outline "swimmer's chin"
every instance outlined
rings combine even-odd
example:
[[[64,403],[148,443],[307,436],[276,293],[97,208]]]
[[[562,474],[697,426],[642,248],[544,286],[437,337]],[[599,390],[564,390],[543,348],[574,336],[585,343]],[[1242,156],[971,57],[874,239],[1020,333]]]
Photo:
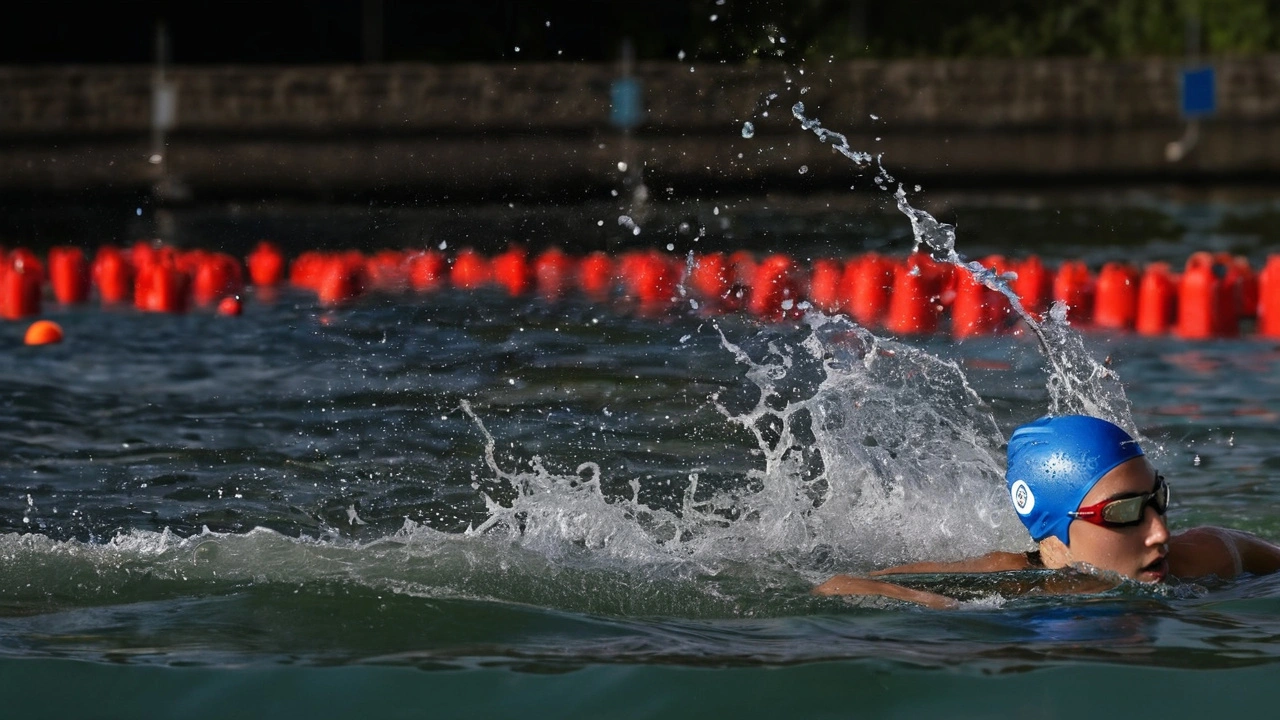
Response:
[[[1139,569],[1132,575],[1128,575],[1112,570],[1099,568],[1084,562],[1076,562],[1067,566],[1070,570],[1118,585],[1128,582],[1149,585],[1161,584],[1168,578],[1168,563],[1166,558],[1162,557]]]

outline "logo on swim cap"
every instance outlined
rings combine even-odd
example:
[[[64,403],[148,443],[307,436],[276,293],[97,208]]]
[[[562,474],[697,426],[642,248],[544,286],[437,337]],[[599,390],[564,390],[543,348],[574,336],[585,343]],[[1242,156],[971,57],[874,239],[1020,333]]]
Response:
[[[1020,515],[1026,515],[1031,512],[1035,505],[1035,498],[1030,488],[1026,482],[1022,480],[1018,480],[1013,483],[1010,489],[1011,496],[1016,510]]]

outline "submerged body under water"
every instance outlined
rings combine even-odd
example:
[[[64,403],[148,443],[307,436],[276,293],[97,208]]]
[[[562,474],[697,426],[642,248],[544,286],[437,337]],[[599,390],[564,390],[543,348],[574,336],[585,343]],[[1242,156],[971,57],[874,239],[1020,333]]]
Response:
[[[131,714],[202,716],[330,709],[352,701],[384,715],[500,710],[638,716],[705,709],[770,715],[769,699],[809,713],[988,709],[993,692],[1035,713],[1088,687],[1146,687],[1164,678],[1168,707],[1186,714],[1208,707],[1193,690],[1217,686],[1261,702],[1280,652],[1280,577],[1154,587],[1127,584],[1101,595],[1058,597],[1007,592],[1042,581],[1043,573],[903,580],[964,599],[964,610],[940,614],[880,599],[814,598],[808,589],[833,573],[1032,547],[1003,494],[1003,441],[1011,428],[1064,403],[1104,401],[1122,404],[1174,492],[1170,529],[1217,523],[1280,540],[1280,494],[1271,481],[1280,466],[1280,353],[1272,341],[1244,339],[1206,343],[1088,332],[1056,350],[1081,379],[1105,365],[1122,381],[1051,389],[1044,359],[1027,333],[975,339],[887,339],[826,316],[773,325],[685,308],[657,318],[574,299],[507,298],[496,291],[369,297],[350,307],[325,311],[300,291],[250,297],[244,317],[164,316],[95,308],[55,310],[68,339],[59,346],[27,349],[6,341],[0,385],[0,683],[23,708],[51,711],[91,701]],[[1112,707],[1151,705],[1146,689]]]

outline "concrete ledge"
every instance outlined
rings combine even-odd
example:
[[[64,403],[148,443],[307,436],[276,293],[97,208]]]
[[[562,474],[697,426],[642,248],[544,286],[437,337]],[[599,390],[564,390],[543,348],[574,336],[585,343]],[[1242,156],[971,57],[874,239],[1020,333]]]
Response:
[[[1178,92],[1179,63],[1166,60],[1107,62],[1083,60],[850,62],[799,69],[767,64],[750,67],[642,63],[635,72],[644,87],[645,123],[628,143],[608,124],[613,66],[557,64],[502,66],[182,67],[166,74],[176,93],[176,123],[166,136],[165,167],[150,165],[153,72],[147,67],[0,68],[0,189],[71,191],[150,187],[162,170],[194,191],[378,192],[380,188],[481,193],[491,189],[527,194],[619,183],[618,161],[643,164],[646,175],[681,191],[765,180],[839,185],[857,177],[859,171],[795,122],[789,109],[798,99],[825,127],[848,134],[853,148],[884,154],[888,168],[903,177],[1079,179],[1114,176],[1166,179],[1280,174],[1280,57],[1216,60],[1219,113],[1202,125],[1199,147],[1176,165],[1165,160],[1164,145],[1183,134]],[[742,139],[739,128],[748,119],[758,128],[754,138]]]

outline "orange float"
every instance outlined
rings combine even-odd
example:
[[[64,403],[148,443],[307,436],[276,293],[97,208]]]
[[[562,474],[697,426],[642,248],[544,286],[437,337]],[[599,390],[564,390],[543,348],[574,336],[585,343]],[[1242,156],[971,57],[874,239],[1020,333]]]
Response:
[[[47,320],[38,320],[28,327],[24,337],[24,344],[34,346],[60,343],[64,337],[62,328],[55,322]]]

